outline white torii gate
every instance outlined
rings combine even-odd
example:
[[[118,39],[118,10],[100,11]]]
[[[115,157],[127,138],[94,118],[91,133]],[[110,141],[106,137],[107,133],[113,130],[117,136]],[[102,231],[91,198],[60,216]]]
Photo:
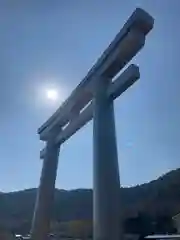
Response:
[[[138,52],[143,47],[145,43],[146,36],[153,27],[154,21],[152,17],[142,9],[137,8],[128,20],[112,42],[88,73],[81,83],[75,89],[64,103],[58,109],[38,130],[41,140],[46,142],[46,147],[41,151],[40,156],[43,160],[43,165],[38,193],[37,196],[31,232],[31,236],[33,240],[43,240],[47,239],[50,225],[51,206],[53,202],[53,199],[60,146],[89,121],[93,118],[93,146],[94,150],[93,171],[93,236],[95,240],[120,240],[122,231],[119,205],[120,207],[120,186],[117,149],[115,129],[113,101],[118,97],[136,81],[140,78],[139,68],[135,65],[131,65],[119,76],[112,83],[112,78],[116,77],[118,73]]]

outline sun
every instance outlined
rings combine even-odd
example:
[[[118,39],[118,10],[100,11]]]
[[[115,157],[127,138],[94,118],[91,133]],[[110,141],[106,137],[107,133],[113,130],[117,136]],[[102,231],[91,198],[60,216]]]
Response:
[[[53,101],[57,101],[58,99],[58,91],[55,89],[48,89],[46,92],[46,96],[49,100]]]

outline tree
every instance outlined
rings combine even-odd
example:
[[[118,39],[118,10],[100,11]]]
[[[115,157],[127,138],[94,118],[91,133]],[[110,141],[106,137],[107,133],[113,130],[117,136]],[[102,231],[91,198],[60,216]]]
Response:
[[[156,217],[155,226],[155,232],[160,234],[164,234],[169,233],[169,234],[176,233],[177,230],[176,229],[174,226],[173,222],[171,217],[167,215],[161,215]]]
[[[153,223],[152,218],[148,215],[144,213],[140,212],[139,212],[137,216],[137,217],[127,219],[124,223],[124,229],[126,233],[139,234],[142,236],[144,236],[152,233],[153,231]]]
[[[92,221],[88,220],[83,220],[85,221],[78,220],[80,221],[76,220],[78,221],[72,221],[68,222],[68,231],[69,235],[73,237],[77,237],[86,238],[92,235]]]

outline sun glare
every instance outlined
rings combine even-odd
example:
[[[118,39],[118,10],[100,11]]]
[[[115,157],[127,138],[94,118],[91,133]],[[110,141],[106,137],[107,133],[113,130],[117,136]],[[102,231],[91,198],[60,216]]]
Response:
[[[57,90],[53,89],[48,89],[46,93],[47,98],[52,101],[57,101],[58,99],[58,94]]]

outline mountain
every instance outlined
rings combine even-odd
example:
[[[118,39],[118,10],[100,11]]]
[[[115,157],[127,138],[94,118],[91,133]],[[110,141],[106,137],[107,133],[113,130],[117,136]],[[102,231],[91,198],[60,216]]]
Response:
[[[140,211],[151,216],[160,216],[165,214],[171,217],[180,211],[180,168],[170,172],[151,182],[133,187],[127,188],[122,188],[120,191],[123,213],[125,218],[130,218],[137,215]],[[68,191],[56,189],[55,194],[52,217],[56,221],[88,220],[92,218],[92,189],[80,189]],[[36,194],[36,189],[30,189],[22,191],[7,193],[0,193],[0,226],[5,226],[9,228],[18,227],[21,222],[29,227],[32,218]]]

